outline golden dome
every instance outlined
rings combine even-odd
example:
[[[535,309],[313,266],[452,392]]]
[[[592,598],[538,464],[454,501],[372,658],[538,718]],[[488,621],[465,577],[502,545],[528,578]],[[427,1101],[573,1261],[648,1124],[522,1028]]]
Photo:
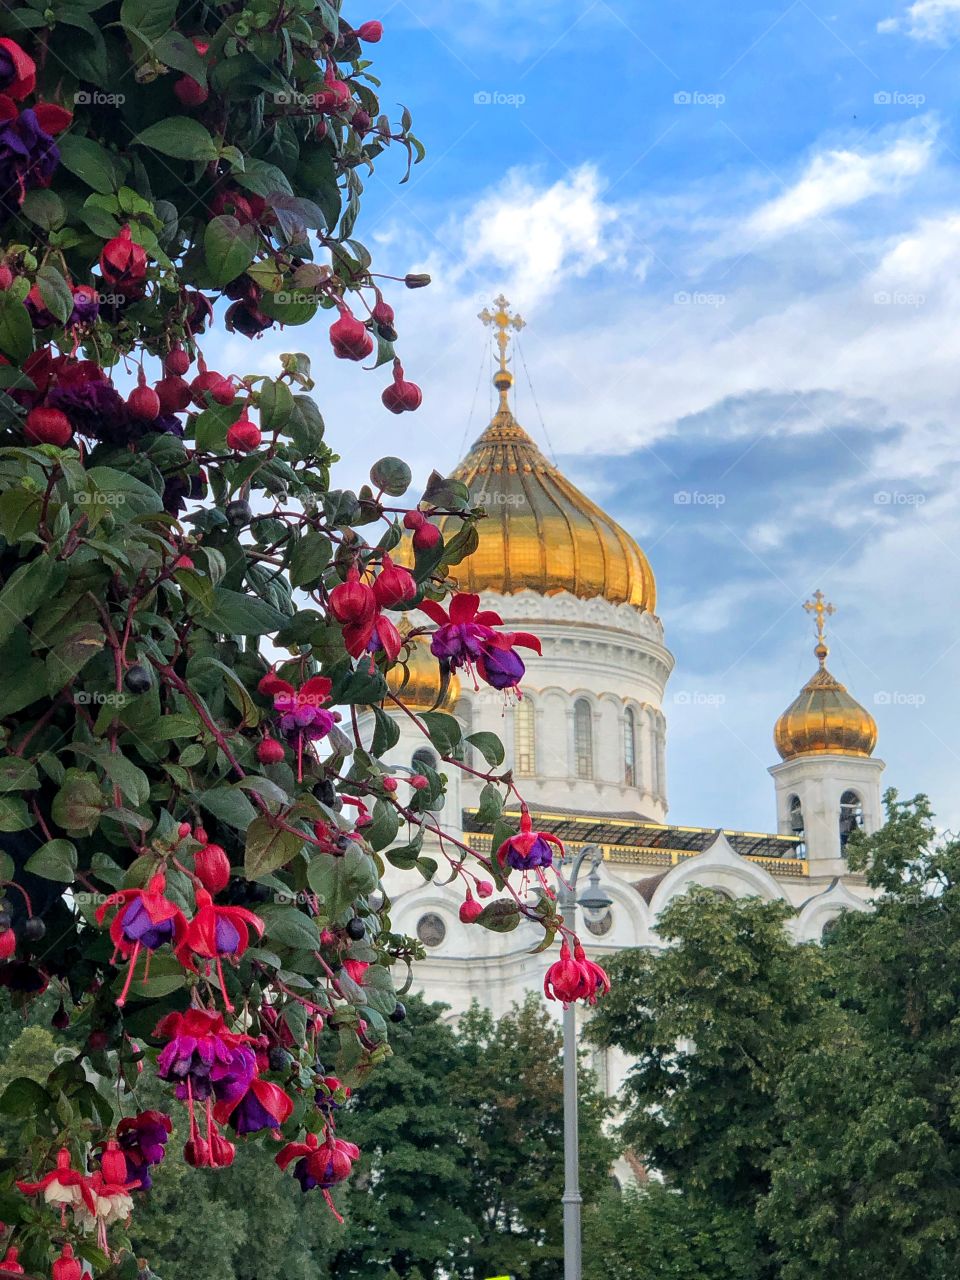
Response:
[[[476,525],[479,538],[478,550],[452,571],[463,591],[509,594],[527,590],[550,596],[565,590],[583,599],[602,597],[614,603],[626,603],[654,612],[656,600],[655,578],[646,557],[632,537],[579,490],[546,459],[506,405],[506,385],[501,390],[501,404],[493,420],[452,475],[470,488],[472,505],[482,506],[488,514]],[[461,525],[453,516],[439,522],[446,536],[452,536]]]
[[[815,651],[820,668],[805,685],[798,696],[778,719],[773,733],[777,751],[784,760],[812,754],[837,754],[866,757],[872,754],[877,742],[877,725],[870,713],[855,700],[827,669],[825,664],[829,651],[823,639],[823,615],[834,611],[833,606],[824,604],[822,592],[817,591],[813,601],[803,606],[817,615],[818,642]]]
[[[439,702],[441,687],[441,678],[438,660],[430,652],[429,637],[417,636],[406,640],[407,648],[400,656],[405,663],[409,674],[404,685],[404,667],[398,663],[386,675],[388,687],[410,711],[418,713],[434,710],[452,711],[459,698],[461,686],[456,672],[451,674],[443,697]],[[406,630],[401,623],[400,631]]]

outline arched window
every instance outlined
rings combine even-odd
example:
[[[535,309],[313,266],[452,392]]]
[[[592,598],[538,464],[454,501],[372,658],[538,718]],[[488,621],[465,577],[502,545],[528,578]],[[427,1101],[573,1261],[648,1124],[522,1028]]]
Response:
[[[626,786],[633,787],[638,785],[636,762],[636,718],[634,710],[628,707],[624,715],[624,781]]]
[[[519,775],[534,775],[536,770],[535,718],[533,705],[528,698],[524,698],[515,705],[514,712],[514,768]]]
[[[839,916],[833,916],[825,922],[821,930],[821,941],[825,941],[834,933],[838,926],[839,922]]]
[[[576,777],[583,779],[592,779],[594,775],[592,717],[592,710],[588,700],[581,698],[576,701],[574,708],[574,733],[575,767]]]
[[[411,763],[412,767],[416,770],[422,767],[428,768],[435,772],[438,770],[438,759],[433,751],[425,747],[421,747],[414,751]]]
[[[790,834],[800,838],[800,842],[796,847],[797,857],[803,857],[805,849],[803,842],[804,832],[804,820],[801,801],[797,795],[793,795],[790,799],[789,806],[789,820]]]
[[[845,849],[851,833],[863,827],[863,812],[861,800],[857,793],[851,790],[847,790],[842,794],[840,804],[840,818],[839,822],[841,850]]]

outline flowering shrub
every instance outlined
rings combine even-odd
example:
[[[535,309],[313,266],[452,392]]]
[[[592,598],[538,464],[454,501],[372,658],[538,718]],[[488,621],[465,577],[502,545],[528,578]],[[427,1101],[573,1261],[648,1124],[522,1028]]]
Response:
[[[53,0],[0,13],[0,669],[0,981],[22,1007],[52,986],[63,997],[52,1024],[71,1036],[44,1085],[17,1078],[0,1098],[0,1113],[23,1128],[0,1172],[3,1268],[77,1280],[82,1257],[98,1276],[136,1277],[125,1231],[137,1198],[161,1174],[171,1117],[137,1104],[140,1073],[155,1073],[189,1115],[188,1164],[210,1171],[232,1163],[236,1139],[284,1140],[276,1159],[309,1192],[347,1179],[358,1151],[335,1135],[336,1109],[384,1056],[417,943],[394,933],[379,883],[385,860],[429,877],[438,870],[424,840],[463,882],[466,922],[505,932],[525,918],[542,926],[545,946],[564,928],[548,878],[556,850],[525,821],[517,836],[500,823],[501,857],[482,857],[437,828],[440,775],[392,776],[383,759],[399,738],[384,673],[407,652],[393,618],[422,611],[412,638],[428,634],[444,680],[459,667],[508,694],[524,675],[516,645],[538,651],[536,637],[506,633],[475,597],[454,594],[447,608],[448,574],[477,544],[467,488],[435,474],[418,497],[404,462],[383,457],[359,493],[335,489],[308,356],[284,354],[276,377],[213,370],[202,350],[216,321],[249,338],[329,312],[330,357],[388,367],[381,401],[395,415],[418,409],[422,395],[398,362],[393,312],[355,230],[364,175],[387,148],[422,157],[405,110],[396,124],[383,113],[364,48],[382,38],[379,22],[350,27],[331,0],[261,0],[247,8],[169,0]],[[513,785],[495,736],[470,739],[487,760],[485,810],[495,819]],[[593,999],[604,984],[578,950],[548,986],[559,999]],[[466,767],[458,722],[437,711],[413,717],[450,767]],[[320,1031],[339,1039],[335,1076],[314,1069]],[[510,876],[531,866],[540,878],[533,900]],[[460,531],[444,541],[434,517],[460,515]],[[360,713],[374,724],[372,743],[360,741]]]

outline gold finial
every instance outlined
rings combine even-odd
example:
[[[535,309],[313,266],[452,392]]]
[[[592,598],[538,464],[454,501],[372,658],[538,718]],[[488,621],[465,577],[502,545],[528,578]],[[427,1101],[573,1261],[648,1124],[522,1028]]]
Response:
[[[486,307],[477,317],[487,326],[496,325],[496,339],[499,350],[499,369],[495,372],[493,381],[500,394],[499,410],[508,410],[507,394],[513,382],[513,376],[507,368],[508,361],[507,352],[509,340],[508,329],[512,328],[518,332],[525,326],[525,322],[519,314],[511,314],[508,301],[502,293],[493,300],[494,312]]]
[[[824,639],[824,624],[825,616],[833,615],[836,611],[835,607],[832,603],[826,602],[823,592],[819,589],[813,594],[813,599],[805,602],[803,607],[806,611],[815,615],[817,634],[817,645],[814,652],[823,668],[829,652]]]

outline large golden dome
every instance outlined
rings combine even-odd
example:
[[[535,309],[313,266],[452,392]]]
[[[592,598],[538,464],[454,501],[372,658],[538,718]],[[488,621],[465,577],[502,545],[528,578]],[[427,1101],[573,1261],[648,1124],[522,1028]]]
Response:
[[[417,713],[433,710],[452,711],[460,695],[461,685],[456,673],[451,674],[442,699],[438,702],[441,691],[441,675],[438,661],[430,651],[429,637],[417,636],[407,640],[409,657],[403,649],[400,655],[401,663],[405,662],[408,674],[404,685],[404,667],[399,663],[389,670],[386,677],[388,688],[410,710]],[[402,621],[400,629],[403,634],[409,626]]]
[[[584,599],[601,597],[616,604],[626,603],[654,613],[657,588],[651,567],[636,541],[549,462],[513,416],[507,397],[514,378],[506,367],[506,327],[522,328],[522,320],[508,313],[506,300],[501,297],[494,302],[498,311],[480,316],[498,326],[502,360],[493,380],[501,399],[494,418],[452,475],[469,487],[473,505],[485,508],[486,518],[478,522],[479,548],[452,571],[462,591],[512,594],[526,590],[549,596],[565,591]],[[452,536],[461,525],[455,517],[440,522],[445,535]]]
[[[826,668],[826,661],[829,651],[823,639],[823,614],[834,610],[832,606],[824,605],[822,593],[817,591],[814,601],[804,607],[817,614],[818,642],[814,651],[819,663],[819,669],[805,685],[798,696],[776,721],[774,739],[777,751],[784,760],[812,754],[838,754],[863,757],[870,757],[876,745],[878,732],[876,722],[867,710],[857,702]]]

